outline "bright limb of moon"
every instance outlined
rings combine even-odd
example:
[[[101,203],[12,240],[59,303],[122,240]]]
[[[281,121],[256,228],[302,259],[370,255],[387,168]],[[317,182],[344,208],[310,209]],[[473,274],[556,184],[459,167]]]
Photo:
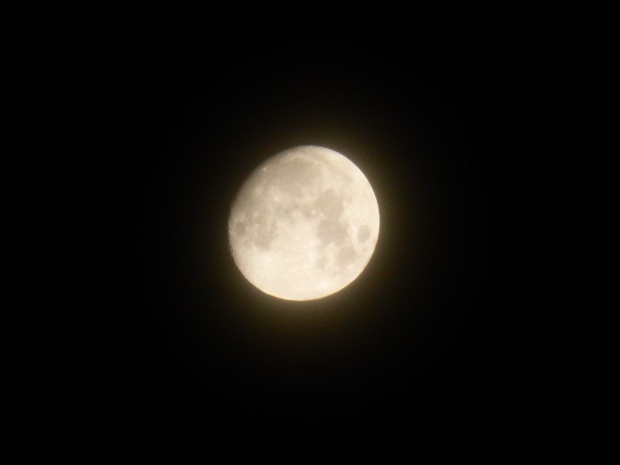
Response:
[[[380,220],[377,200],[367,178],[348,158],[330,149],[317,146],[302,146],[289,149],[268,159],[253,172],[243,185],[231,209],[228,227],[230,248],[236,265],[247,280],[263,292],[282,299],[301,301],[323,298],[344,288],[357,278],[365,268],[374,252],[378,237]]]

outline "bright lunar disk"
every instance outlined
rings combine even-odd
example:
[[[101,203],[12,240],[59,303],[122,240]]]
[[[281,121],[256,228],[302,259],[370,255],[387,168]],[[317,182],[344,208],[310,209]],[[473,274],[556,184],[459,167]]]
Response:
[[[302,146],[289,149],[268,159],[253,172],[242,187],[232,207],[228,225],[230,246],[235,263],[248,281],[267,294],[284,299],[300,301],[319,299],[337,292],[355,280],[365,268],[374,251],[379,232],[379,210],[375,195],[366,177],[348,158],[332,150],[316,146]]]

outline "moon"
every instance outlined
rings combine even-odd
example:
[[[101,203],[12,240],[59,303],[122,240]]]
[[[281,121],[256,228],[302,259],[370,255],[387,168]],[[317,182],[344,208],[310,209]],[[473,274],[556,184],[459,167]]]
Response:
[[[273,156],[256,168],[242,186],[232,205],[228,226],[229,245],[235,263],[245,278],[256,287],[267,294],[286,300],[301,301],[319,299],[335,293],[347,286],[361,274],[373,255],[379,234],[380,218],[377,200],[370,184],[359,168],[345,156],[333,150],[317,146],[299,146],[284,151]]]

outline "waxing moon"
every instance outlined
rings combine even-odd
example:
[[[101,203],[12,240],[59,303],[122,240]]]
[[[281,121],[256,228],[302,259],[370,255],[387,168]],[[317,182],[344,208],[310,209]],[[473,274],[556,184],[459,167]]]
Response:
[[[289,149],[268,159],[253,172],[243,185],[232,205],[228,227],[230,248],[237,267],[249,282],[267,294],[287,300],[303,301],[323,298],[341,290],[355,280],[365,268],[374,252],[378,237],[380,220],[377,200],[367,178],[348,158],[330,149],[317,146],[302,146]]]

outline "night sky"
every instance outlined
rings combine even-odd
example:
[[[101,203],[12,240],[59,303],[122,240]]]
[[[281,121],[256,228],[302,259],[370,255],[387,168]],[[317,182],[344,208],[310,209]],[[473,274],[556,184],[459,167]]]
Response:
[[[105,414],[97,422],[102,428],[142,437],[192,433],[206,442],[238,449],[290,445],[305,448],[370,445],[415,447],[430,441],[443,448],[478,447],[518,448],[535,419],[528,415],[532,397],[531,350],[521,330],[536,310],[528,303],[528,266],[523,261],[523,175],[532,161],[524,150],[528,121],[531,72],[519,35],[513,32],[465,30],[414,38],[405,28],[385,26],[371,34],[363,25],[330,22],[298,25],[299,33],[292,35],[290,25],[235,31],[226,36],[213,32],[145,32],[115,46],[102,80],[105,104],[102,142],[108,150],[101,162],[109,176],[105,197],[113,216],[106,241],[113,252],[105,310],[106,332],[98,400]],[[345,154],[366,174],[377,196],[381,217],[380,236],[371,262],[357,280],[337,294],[318,301],[290,302],[265,295],[244,279],[232,260],[227,243],[227,222],[231,203],[245,178],[267,157],[296,145],[321,145]]]

